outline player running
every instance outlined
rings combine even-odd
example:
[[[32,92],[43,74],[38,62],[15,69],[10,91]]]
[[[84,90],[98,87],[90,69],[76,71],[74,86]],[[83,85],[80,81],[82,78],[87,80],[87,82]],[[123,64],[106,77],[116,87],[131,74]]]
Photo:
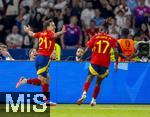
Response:
[[[110,54],[111,48],[114,48],[115,58],[116,58],[116,62],[115,66],[117,70],[118,62],[118,56],[116,46],[117,48],[117,40],[113,38],[105,33],[106,31],[105,27],[101,26],[101,28],[100,33],[92,37],[87,43],[87,47],[84,54],[82,58],[84,58],[85,55],[89,49],[92,49],[92,54],[89,67],[89,72],[86,81],[84,85],[84,89],[81,97],[77,102],[78,106],[79,104],[80,106],[86,97],[87,92],[94,77],[96,76],[97,78],[95,87],[93,95],[93,97],[90,104],[91,106],[95,106],[96,104],[96,99],[98,95],[100,90],[100,86],[104,78],[108,75],[109,71],[108,66],[109,68],[110,60]]]
[[[35,85],[39,85],[42,86],[42,90],[46,98],[46,100],[45,100],[47,105],[54,106],[57,104],[50,101],[49,103],[50,97],[49,86],[49,82],[50,78],[48,73],[48,69],[50,62],[50,57],[54,49],[55,42],[55,38],[61,35],[65,32],[65,27],[63,27],[61,31],[56,33],[55,32],[55,27],[56,29],[54,22],[51,20],[49,20],[44,23],[44,30],[41,32],[36,33],[32,32],[29,26],[24,26],[24,31],[30,36],[38,39],[39,43],[38,52],[37,52],[38,54],[35,59],[35,65],[37,72],[38,78],[35,78],[27,79],[23,77],[22,76],[16,86],[16,88],[17,88],[26,83],[29,84]]]

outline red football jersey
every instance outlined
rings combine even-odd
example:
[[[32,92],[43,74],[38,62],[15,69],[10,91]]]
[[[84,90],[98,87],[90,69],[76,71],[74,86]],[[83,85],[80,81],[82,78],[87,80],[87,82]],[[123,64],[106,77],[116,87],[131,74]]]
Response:
[[[111,48],[115,48],[117,45],[117,40],[113,38],[105,33],[100,33],[102,34],[98,34],[93,37],[89,40],[87,44],[88,46],[88,48],[92,48],[92,52],[91,61],[90,59],[91,64],[94,64],[102,66],[108,67],[110,63],[110,54]]]
[[[54,49],[55,43],[54,32],[45,30],[46,31],[36,33],[34,34],[34,38],[38,38],[39,42],[39,43],[38,46],[39,44],[38,53],[39,55],[50,56],[52,52]]]

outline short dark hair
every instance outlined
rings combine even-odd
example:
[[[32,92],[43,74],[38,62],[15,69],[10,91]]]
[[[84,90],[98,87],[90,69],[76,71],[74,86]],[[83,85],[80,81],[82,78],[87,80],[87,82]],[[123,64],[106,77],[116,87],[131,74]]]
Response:
[[[32,48],[29,50],[29,58],[31,53],[34,49],[36,50],[36,48]]]
[[[51,19],[48,20],[43,23],[43,28],[46,29],[49,25],[49,24],[53,22],[53,20]]]
[[[96,22],[93,18],[92,20],[89,21],[92,22],[96,24]]]
[[[100,26],[101,30],[101,31],[106,32],[108,32],[108,28],[107,25],[103,24]]]
[[[129,35],[130,32],[129,31],[127,28],[123,28],[121,31],[121,35],[125,36]]]
[[[0,43],[0,46],[4,44],[2,43]]]
[[[7,50],[7,45],[6,45],[2,43],[0,43],[0,47],[2,48],[6,48]]]

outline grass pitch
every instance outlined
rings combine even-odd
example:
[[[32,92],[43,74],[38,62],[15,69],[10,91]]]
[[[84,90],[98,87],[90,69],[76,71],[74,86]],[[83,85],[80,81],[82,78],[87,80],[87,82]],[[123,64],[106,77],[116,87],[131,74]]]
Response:
[[[11,106],[9,106],[9,110],[11,111],[7,112],[6,111],[6,107],[7,109],[6,104],[0,104],[0,117],[50,117],[50,107],[49,107],[43,112],[35,112],[35,110],[33,110],[32,106],[33,106],[31,103],[30,108],[31,108],[30,112],[27,112],[27,105],[24,106],[24,112],[21,112],[21,107],[19,104],[19,109],[18,107],[17,112],[13,112]],[[36,106],[38,109],[42,109],[44,108],[40,108],[42,107],[38,105]]]
[[[86,104],[81,106],[70,104],[59,104],[55,107],[48,107],[49,110],[46,112],[42,113],[28,112],[30,113],[25,112],[23,113],[19,112],[15,113],[12,112],[6,113],[5,109],[6,109],[5,105],[0,105],[0,117],[150,117],[150,105],[113,105],[103,104],[99,104],[94,107],[90,107],[92,106]],[[50,109],[50,113],[48,112]]]
[[[82,106],[75,105],[71,105],[68,104],[64,105],[58,105],[55,107],[51,107],[50,110],[50,117],[150,117],[150,105],[106,105],[108,104],[104,105],[104,104],[97,105],[94,107],[90,107],[90,105],[80,105]]]

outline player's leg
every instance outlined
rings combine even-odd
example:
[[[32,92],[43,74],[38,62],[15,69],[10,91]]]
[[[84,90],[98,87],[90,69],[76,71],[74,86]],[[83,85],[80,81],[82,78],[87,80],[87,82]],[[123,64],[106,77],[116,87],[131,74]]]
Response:
[[[32,78],[28,79],[24,77],[21,77],[19,81],[16,86],[16,88],[18,88],[22,85],[26,83],[29,84],[40,86],[41,84],[41,80],[40,80],[37,78]]]
[[[47,77],[44,81],[43,83],[42,81],[42,90],[46,98],[45,103],[46,101],[47,106],[56,106],[56,103],[51,101],[50,100],[50,95],[49,86],[50,88],[49,84],[50,80],[50,76],[48,72],[47,73]]]
[[[99,93],[101,84],[103,80],[103,78],[97,76],[97,78],[94,90],[92,99],[90,104],[92,105],[90,106],[95,106],[96,104],[96,99]]]
[[[83,92],[81,97],[77,102],[78,106],[79,104],[80,106],[86,97],[87,92],[94,77],[93,75],[89,74],[88,75],[86,81],[84,85]]]
[[[92,99],[90,104],[92,105],[90,106],[95,106],[96,104],[96,99],[99,93],[101,84],[104,78],[108,76],[109,71],[107,67],[101,66],[97,66],[96,68],[95,66],[95,71],[96,71],[98,75],[97,76],[96,84],[94,90]]]
[[[29,84],[40,86],[41,84],[41,80],[38,78],[30,78],[28,79],[24,77],[21,77],[18,83],[17,82],[16,88],[18,88],[22,85],[26,83]],[[39,62],[40,64],[41,56],[37,56],[35,60],[35,65],[37,72],[39,70],[41,66],[40,66]]]
[[[43,75],[39,75],[39,78],[41,80],[42,91],[45,96],[45,99],[44,99],[46,103],[48,106],[56,106],[56,103],[50,101],[49,80],[50,80],[50,76],[48,75],[48,72],[46,76],[46,78],[44,74]],[[44,76],[43,75],[44,75]]]
[[[85,82],[83,91],[82,95],[86,95],[92,81],[93,81],[94,77],[94,75],[89,74],[87,77],[86,82]]]
[[[49,78],[45,77],[41,75],[40,76],[39,74],[38,79],[40,79],[42,88],[42,91],[46,98],[46,100],[49,100],[50,99],[49,86]]]
[[[49,57],[42,57],[41,60],[42,58],[42,63],[41,61],[39,67],[40,65],[40,70],[39,68],[37,72],[38,76],[38,80],[39,78],[41,80],[41,84],[43,93],[44,94],[46,98],[45,97],[46,101],[45,99],[47,105],[54,106],[57,104],[55,103],[51,103],[50,98],[49,83],[50,79],[49,72],[49,67],[50,61]]]
[[[77,102],[78,106],[79,104],[80,106],[86,97],[87,92],[94,77],[95,76],[99,75],[97,72],[97,66],[92,64],[89,65],[89,70],[88,74],[87,79],[84,85],[84,90],[81,97]]]

